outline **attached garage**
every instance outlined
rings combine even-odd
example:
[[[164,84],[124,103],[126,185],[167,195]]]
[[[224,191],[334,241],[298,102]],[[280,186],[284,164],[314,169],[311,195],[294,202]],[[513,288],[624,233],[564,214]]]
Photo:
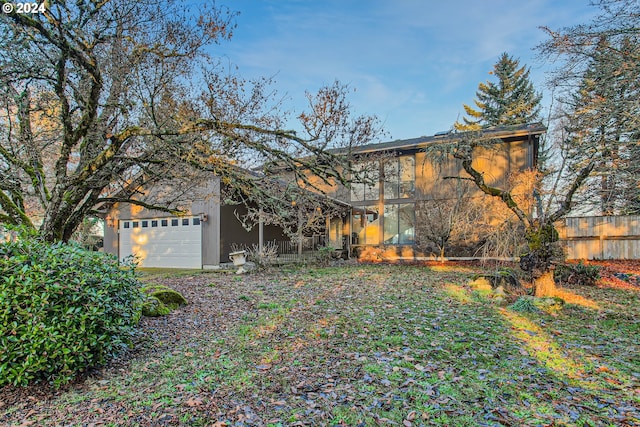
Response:
[[[123,220],[119,220],[118,235],[119,259],[123,259],[135,254],[141,267],[186,268],[202,268],[202,237],[201,222],[199,217],[178,217],[172,217]]]

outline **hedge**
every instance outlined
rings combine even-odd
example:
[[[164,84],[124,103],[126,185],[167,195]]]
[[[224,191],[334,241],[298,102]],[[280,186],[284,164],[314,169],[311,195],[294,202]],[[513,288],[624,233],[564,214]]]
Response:
[[[0,244],[0,350],[0,386],[8,384],[26,385],[34,381],[46,381],[58,386],[69,381],[85,369],[103,364],[130,344],[140,315],[143,298],[133,265],[120,266],[115,257],[97,252],[91,252],[72,244],[42,242],[34,235],[22,234],[17,240]]]

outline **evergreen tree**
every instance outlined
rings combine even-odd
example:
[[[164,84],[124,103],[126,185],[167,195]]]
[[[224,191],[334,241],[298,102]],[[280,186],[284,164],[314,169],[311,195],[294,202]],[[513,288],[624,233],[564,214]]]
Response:
[[[637,160],[640,153],[640,31],[640,2],[636,0],[595,0],[592,4],[602,11],[589,23],[556,30],[543,27],[550,39],[537,47],[541,54],[558,62],[558,67],[551,75],[551,82],[554,92],[567,108],[559,118],[561,129],[568,131],[566,142],[559,140],[563,149],[558,157],[572,163],[571,172],[576,172],[583,164],[591,163],[595,165],[592,176],[587,181],[587,191],[585,200],[599,203],[595,208],[605,214],[628,214],[640,212],[640,167]],[[565,129],[565,121],[571,125]]]
[[[640,64],[625,57],[624,53],[640,51],[639,45],[626,36],[614,45],[603,35],[591,57],[576,92],[570,98],[570,131],[574,140],[573,154],[570,158],[573,162],[582,163],[585,154],[599,159],[599,165],[595,170],[587,190],[587,200],[598,201],[598,211],[605,215],[611,215],[619,213],[631,213],[637,210],[638,189],[639,179],[637,164],[637,118],[640,114],[640,104],[636,101],[640,95],[640,83],[637,78],[640,68]]]
[[[495,83],[489,81],[480,83],[476,93],[475,108],[465,104],[463,106],[468,117],[463,118],[463,123],[456,122],[455,126],[456,130],[478,130],[485,127],[522,124],[538,120],[540,108],[541,95],[535,92],[533,85],[529,78],[529,69],[524,66],[520,67],[519,60],[510,57],[507,53],[503,53],[499,60],[495,65],[492,73],[499,81]]]

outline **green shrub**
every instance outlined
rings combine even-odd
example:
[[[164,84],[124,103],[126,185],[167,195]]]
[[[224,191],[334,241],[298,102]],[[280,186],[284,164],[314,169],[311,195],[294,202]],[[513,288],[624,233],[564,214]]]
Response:
[[[115,257],[96,252],[89,252],[75,245],[59,243],[51,244],[40,241],[33,235],[24,234],[14,242],[0,244],[0,350],[0,386],[8,384],[25,385],[33,381],[48,381],[57,386],[66,383],[86,368],[102,364],[130,344],[134,328],[140,317],[142,298],[133,265],[120,266]]]
[[[562,284],[584,285],[591,286],[595,285],[600,276],[601,267],[597,265],[584,264],[581,260],[578,264],[566,263],[557,265],[554,271],[554,278],[557,283]]]
[[[513,311],[521,313],[535,313],[540,311],[534,303],[535,298],[530,296],[520,296],[510,307]]]
[[[316,255],[316,262],[322,266],[329,266],[332,260],[336,259],[336,249],[330,246],[321,246],[323,247],[318,247]]]

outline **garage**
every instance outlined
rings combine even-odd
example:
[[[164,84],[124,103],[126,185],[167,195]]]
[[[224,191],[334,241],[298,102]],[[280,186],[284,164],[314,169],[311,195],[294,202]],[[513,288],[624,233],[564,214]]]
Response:
[[[164,218],[152,218],[123,220],[119,220],[119,259],[123,260],[132,255],[137,258],[140,267],[185,268],[202,268],[202,241],[201,222],[199,217],[168,217]]]

